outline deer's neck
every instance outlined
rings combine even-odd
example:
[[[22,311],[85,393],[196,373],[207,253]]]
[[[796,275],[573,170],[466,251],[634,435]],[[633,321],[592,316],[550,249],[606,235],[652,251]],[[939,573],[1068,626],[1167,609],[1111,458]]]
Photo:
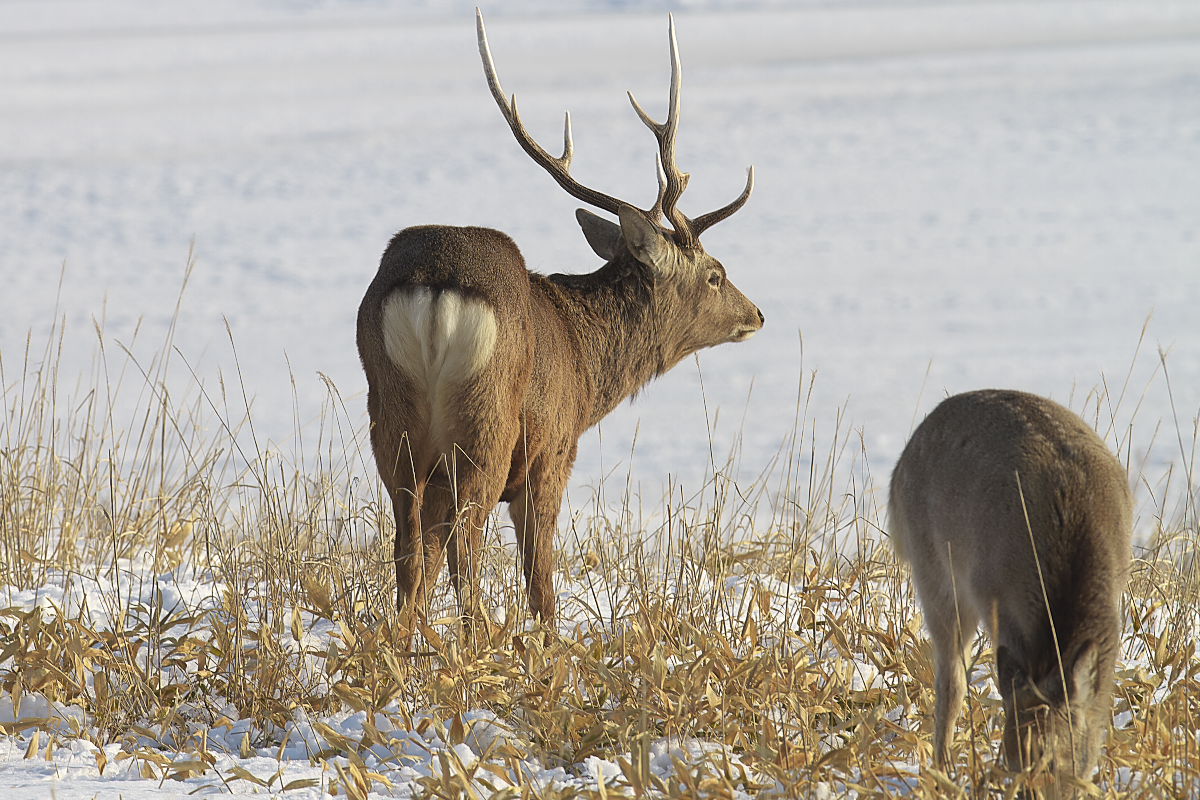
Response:
[[[649,381],[669,369],[686,354],[672,344],[671,328],[660,311],[651,278],[640,265],[612,261],[595,273],[584,275],[556,275],[551,278],[561,289],[569,305],[567,324],[577,335],[580,351],[580,368],[585,374],[592,393],[587,425],[594,425],[623,401],[636,393]]]

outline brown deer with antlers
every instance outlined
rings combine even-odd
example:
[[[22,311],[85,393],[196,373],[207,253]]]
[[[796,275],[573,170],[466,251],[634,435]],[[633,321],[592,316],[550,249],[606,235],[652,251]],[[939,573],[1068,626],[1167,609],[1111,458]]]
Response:
[[[428,594],[447,558],[454,587],[466,614],[477,579],[477,557],[487,514],[501,500],[508,503],[522,557],[529,605],[534,614],[551,623],[555,614],[553,541],[561,502],[581,435],[647,382],[701,348],[747,339],[763,326],[763,314],[728,279],[724,266],[704,251],[698,236],[745,205],[754,185],[752,167],[741,195],[724,207],[691,220],[676,207],[690,176],[677,167],[675,149],[680,103],[680,65],[673,20],[670,24],[671,82],[667,121],[656,123],[630,94],[631,105],[658,141],[658,197],[647,211],[577,183],[569,171],[573,150],[569,114],[566,118],[563,155],[553,158],[529,134],[497,78],[481,15],[477,14],[478,44],[490,90],[520,146],[573,197],[618,217],[617,224],[580,208],[575,215],[590,246],[606,263],[593,273],[543,275],[529,270],[511,238],[495,229],[431,225],[404,229],[393,237],[359,308],[356,340],[369,385],[368,404],[375,461],[394,505],[397,603],[404,619],[427,612]]]

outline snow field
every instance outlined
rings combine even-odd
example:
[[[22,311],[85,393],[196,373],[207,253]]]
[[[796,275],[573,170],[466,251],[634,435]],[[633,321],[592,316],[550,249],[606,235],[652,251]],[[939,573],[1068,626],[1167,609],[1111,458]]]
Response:
[[[704,238],[768,321],[752,342],[710,350],[657,382],[585,438],[561,532],[560,641],[546,646],[524,619],[512,555],[497,534],[489,569],[498,637],[474,648],[443,622],[423,637],[432,652],[409,659],[394,653],[380,505],[360,439],[365,403],[353,346],[353,313],[389,236],[403,225],[430,222],[492,225],[511,234],[538,271],[581,271],[598,267],[571,220],[574,204],[514,145],[480,78],[468,5],[259,2],[170,7],[124,0],[106,4],[13,2],[0,10],[0,383],[4,386],[5,516],[0,548],[7,574],[0,612],[0,784],[15,798],[165,797],[207,793],[405,797],[436,789],[490,794],[518,784],[566,794],[691,786],[734,796],[939,796],[925,764],[930,668],[904,578],[866,543],[884,524],[879,490],[912,425],[945,394],[992,384],[1043,392],[1081,411],[1118,451],[1138,483],[1141,534],[1180,533],[1175,547],[1147,551],[1131,599],[1102,791],[1200,795],[1194,701],[1187,696],[1198,626],[1185,569],[1195,551],[1195,422],[1200,405],[1200,14],[1192,3],[1081,2],[803,5],[698,3],[676,13],[685,72],[680,164],[695,174],[683,207],[692,214],[727,202],[753,162],[759,182],[750,205]],[[565,108],[574,115],[579,178],[605,191],[647,203],[653,190],[651,142],[621,96],[630,88],[654,115],[667,88],[665,25],[659,7],[589,3],[562,10],[526,0],[487,13],[498,70],[532,130],[553,150]],[[983,643],[960,736],[964,781],[993,779],[964,765],[993,763],[997,703]],[[58,376],[55,402],[11,412],[37,371]],[[98,425],[75,425],[90,397],[99,397]],[[61,355],[50,321],[67,325]],[[162,398],[169,413],[144,416]]]

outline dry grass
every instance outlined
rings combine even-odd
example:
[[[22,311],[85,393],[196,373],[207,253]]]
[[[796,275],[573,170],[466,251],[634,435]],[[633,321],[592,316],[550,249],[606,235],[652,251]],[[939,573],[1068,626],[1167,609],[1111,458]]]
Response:
[[[0,609],[0,685],[16,706],[43,697],[84,713],[64,720],[27,718],[3,726],[33,753],[71,736],[120,747],[119,755],[153,780],[204,778],[217,787],[241,780],[280,790],[287,782],[220,762],[216,734],[236,730],[242,755],[287,744],[284,732],[301,711],[314,721],[349,709],[379,713],[405,731],[437,726],[446,743],[470,741],[477,712],[488,711],[512,732],[493,741],[474,765],[442,750],[420,785],[429,797],[473,797],[504,784],[506,796],[625,795],[722,796],[761,792],[791,796],[1011,796],[1016,786],[995,766],[1000,714],[985,641],[977,647],[977,672],[958,731],[958,769],[948,776],[915,767],[929,762],[932,665],[908,584],[882,540],[881,493],[852,434],[837,430],[827,451],[815,450],[802,394],[795,423],[774,464],[751,486],[735,486],[719,475],[691,499],[672,491],[653,514],[636,512],[633,501],[576,515],[560,536],[564,630],[554,635],[533,627],[524,611],[511,543],[493,530],[486,555],[486,601],[497,621],[469,642],[449,615],[424,629],[417,654],[395,648],[390,527],[361,434],[358,402],[349,411],[331,384],[325,414],[283,449],[257,440],[239,380],[208,388],[196,377],[169,386],[168,375],[186,365],[167,341],[149,366],[100,338],[95,366],[73,393],[60,387],[56,335],[44,354],[0,365],[5,422],[0,439],[0,578],[9,607]],[[1143,520],[1156,519],[1153,543],[1139,558],[1128,602],[1124,667],[1118,677],[1114,730],[1098,775],[1109,797],[1184,797],[1200,792],[1200,662],[1196,655],[1200,585],[1194,567],[1198,534],[1194,494],[1180,502],[1167,487],[1197,486],[1190,472],[1169,482],[1143,480]],[[309,757],[328,768],[324,789],[357,798],[395,782],[373,753],[390,738],[369,722],[356,738],[327,729],[326,749]],[[591,755],[620,765],[608,785],[587,789],[531,779],[527,761],[575,774]],[[31,598],[34,589],[69,586],[51,608]],[[679,743],[673,770],[655,769],[665,741]],[[223,587],[216,598],[187,594],[192,585]],[[1110,434],[1128,462],[1132,445]]]

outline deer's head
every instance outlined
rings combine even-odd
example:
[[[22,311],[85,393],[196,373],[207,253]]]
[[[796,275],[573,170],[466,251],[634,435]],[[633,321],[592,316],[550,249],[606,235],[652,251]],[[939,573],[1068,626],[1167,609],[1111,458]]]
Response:
[[[1011,767],[1025,766],[1063,776],[1073,776],[1086,781],[1099,758],[1103,736],[1109,725],[1110,696],[1104,676],[1113,674],[1111,664],[1105,669],[1102,660],[1102,649],[1095,643],[1088,643],[1063,657],[1066,681],[1056,663],[1038,678],[1018,672],[1014,677],[1013,722],[1005,738],[1006,757]]]
[[[624,205],[618,211],[619,225],[581,208],[576,212],[577,219],[590,245],[599,256],[610,263],[632,258],[647,269],[653,280],[654,313],[673,328],[677,351],[671,360],[675,361],[701,348],[748,339],[763,326],[763,317],[760,311],[729,279],[722,263],[707,253],[696,238],[684,245],[677,235],[651,222],[646,212]]]

